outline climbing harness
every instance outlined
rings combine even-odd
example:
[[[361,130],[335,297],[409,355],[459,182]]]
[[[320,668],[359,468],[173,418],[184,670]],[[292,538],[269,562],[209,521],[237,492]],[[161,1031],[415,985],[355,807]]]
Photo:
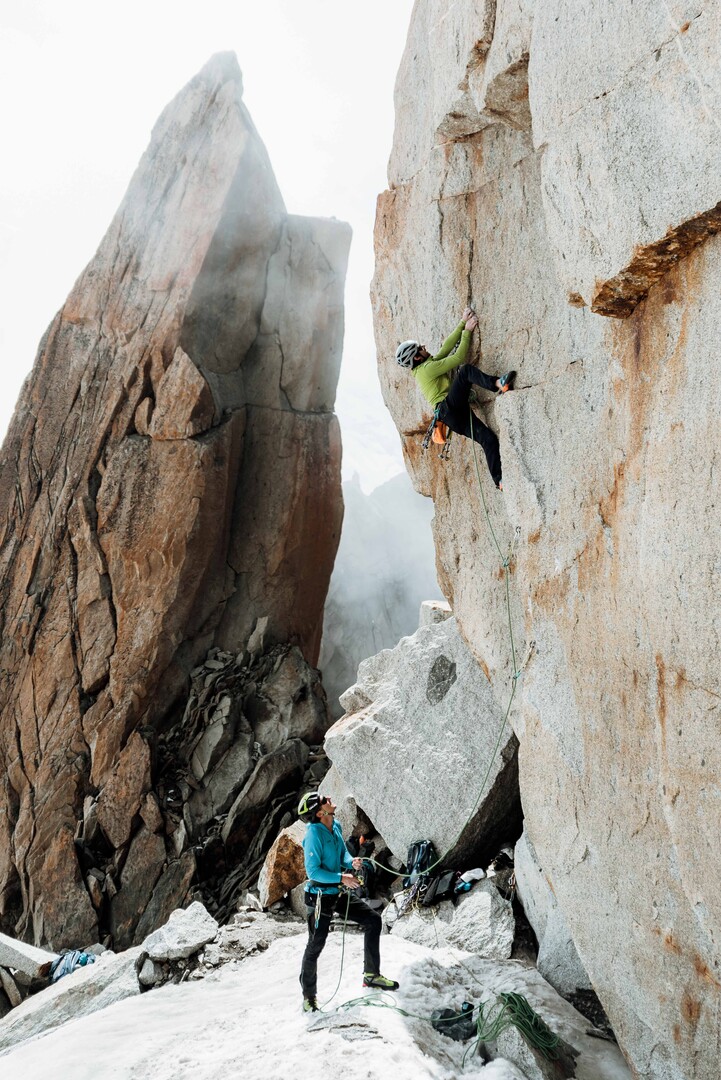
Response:
[[[453,433],[446,424],[441,421],[439,417],[440,402],[435,408],[434,413],[422,442],[422,447],[423,451],[427,450],[430,446],[432,442],[441,447],[438,457],[442,460],[447,460],[450,455],[451,441]]]

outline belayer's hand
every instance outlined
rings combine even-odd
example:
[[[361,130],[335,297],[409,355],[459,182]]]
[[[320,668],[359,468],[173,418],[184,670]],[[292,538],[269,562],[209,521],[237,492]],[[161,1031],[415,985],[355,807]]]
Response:
[[[466,330],[471,332],[477,328],[478,324],[478,320],[476,315],[472,314],[466,322],[465,327]]]
[[[360,870],[363,865],[363,861],[361,857],[357,857],[352,860],[353,866],[355,870]]]
[[[346,873],[341,876],[341,884],[350,889],[359,888],[361,883],[352,873]]]

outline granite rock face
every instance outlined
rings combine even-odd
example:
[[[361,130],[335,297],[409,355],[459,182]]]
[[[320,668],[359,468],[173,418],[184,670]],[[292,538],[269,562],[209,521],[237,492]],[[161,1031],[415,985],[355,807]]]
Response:
[[[462,895],[455,901],[444,901],[434,908],[417,908],[399,917],[393,922],[391,933],[431,948],[443,946],[451,946],[488,959],[505,960],[511,956],[515,926],[511,903],[502,897],[492,881],[484,880],[477,883],[470,892]]]
[[[496,705],[488,679],[463,641],[453,617],[432,623],[360,665],[357,682],[340,698],[347,713],[328,730],[325,746],[334,770],[359,808],[366,814],[395,856],[405,859],[409,845],[419,839],[430,839],[447,866],[454,867],[469,859],[474,865],[490,861],[502,841],[520,827],[515,736]]]
[[[481,58],[475,45],[452,62],[459,79],[449,90],[430,80],[424,56],[441,65],[464,41],[486,42],[488,20],[474,2],[435,4],[417,3],[397,89],[397,127],[387,190],[378,201],[373,297],[380,377],[415,487],[434,498],[438,579],[499,706],[506,701],[514,673],[500,555],[510,558],[510,618],[520,667],[533,640],[537,645],[518,683],[511,718],[519,743],[520,790],[526,824],[583,966],[637,1075],[653,1080],[708,1080],[717,1074],[721,989],[721,868],[716,833],[721,810],[718,699],[720,517],[716,478],[721,400],[715,345],[720,314],[721,239],[714,235],[720,191],[717,43],[721,22],[716,6],[675,2],[496,3],[492,38]],[[479,312],[482,354],[475,339],[472,358],[489,372],[517,369],[517,391],[477,407],[500,437],[505,492],[495,492],[481,463],[481,481],[502,554],[487,530],[469,443],[457,439],[445,464],[419,446],[430,410],[392,356],[398,341],[415,336],[433,349],[456,324],[467,301]],[[478,91],[491,78],[496,91],[510,95],[490,115]],[[526,53],[528,122],[516,108]]]
[[[581,963],[562,912],[537,860],[535,849],[525,832],[514,849],[514,862],[517,893],[529,921],[536,935],[539,946],[537,961],[538,970],[556,990],[565,995],[573,994],[577,989],[591,989],[591,983]]]
[[[45,335],[4,444],[0,472],[0,762],[0,923],[17,934],[59,947],[94,938],[98,932],[97,886],[85,882],[89,858],[77,844],[102,847],[113,866],[113,895],[133,856],[135,880],[149,880],[144,864],[162,872],[157,889],[188,878],[165,838],[167,801],[147,802],[156,784],[158,736],[183,716],[189,674],[217,648],[240,660],[255,631],[254,656],[283,642],[297,646],[305,664],[317,661],[324,599],[341,527],[340,440],[333,404],[343,330],[343,286],[350,230],[339,222],[288,216],[266,153],[243,104],[240,71],[232,54],[215,56],[163,112],[109,231]],[[212,733],[197,754],[205,760],[223,755]],[[143,809],[156,819],[142,839],[137,835]],[[158,904],[165,913],[184,899],[176,892]],[[137,918],[149,898],[140,894],[131,905]]]

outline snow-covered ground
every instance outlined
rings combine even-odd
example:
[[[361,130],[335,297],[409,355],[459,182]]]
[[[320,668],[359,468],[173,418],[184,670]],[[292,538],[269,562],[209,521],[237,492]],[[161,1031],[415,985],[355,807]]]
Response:
[[[361,938],[348,934],[340,988],[322,1017],[303,1015],[298,975],[305,934],[276,940],[266,952],[227,965],[200,981],[166,986],[120,1002],[13,1049],[0,1058],[1,1075],[29,1080],[148,1080],[298,1080],[316,1070],[348,1080],[452,1080],[482,1076],[484,1080],[524,1080],[522,1071],[500,1059],[484,1067],[476,1056],[462,1068],[462,1057],[469,1043],[459,1044],[434,1031],[425,1018],[437,1007],[459,1007],[464,999],[476,1002],[501,989],[524,992],[554,1030],[584,1052],[578,1066],[578,1080],[596,1080],[600,1076],[625,1080],[629,1075],[615,1046],[585,1037],[586,1022],[547,986],[536,971],[512,961],[498,964],[449,949],[430,950],[390,935],[382,937],[383,972],[402,981],[394,1000],[414,1017],[405,1017],[387,1008],[358,1007],[335,1013],[338,1005],[361,995]],[[330,996],[339,978],[342,935],[333,932],[319,963],[319,1001]]]

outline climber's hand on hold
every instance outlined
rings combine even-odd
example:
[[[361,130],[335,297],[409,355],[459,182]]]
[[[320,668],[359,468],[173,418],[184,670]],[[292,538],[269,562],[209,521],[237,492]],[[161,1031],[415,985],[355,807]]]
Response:
[[[466,330],[471,332],[476,329],[478,325],[478,321],[477,316],[474,314],[467,319],[465,326]]]
[[[469,320],[474,314],[473,308],[467,307],[463,310],[462,319],[465,322]]]

